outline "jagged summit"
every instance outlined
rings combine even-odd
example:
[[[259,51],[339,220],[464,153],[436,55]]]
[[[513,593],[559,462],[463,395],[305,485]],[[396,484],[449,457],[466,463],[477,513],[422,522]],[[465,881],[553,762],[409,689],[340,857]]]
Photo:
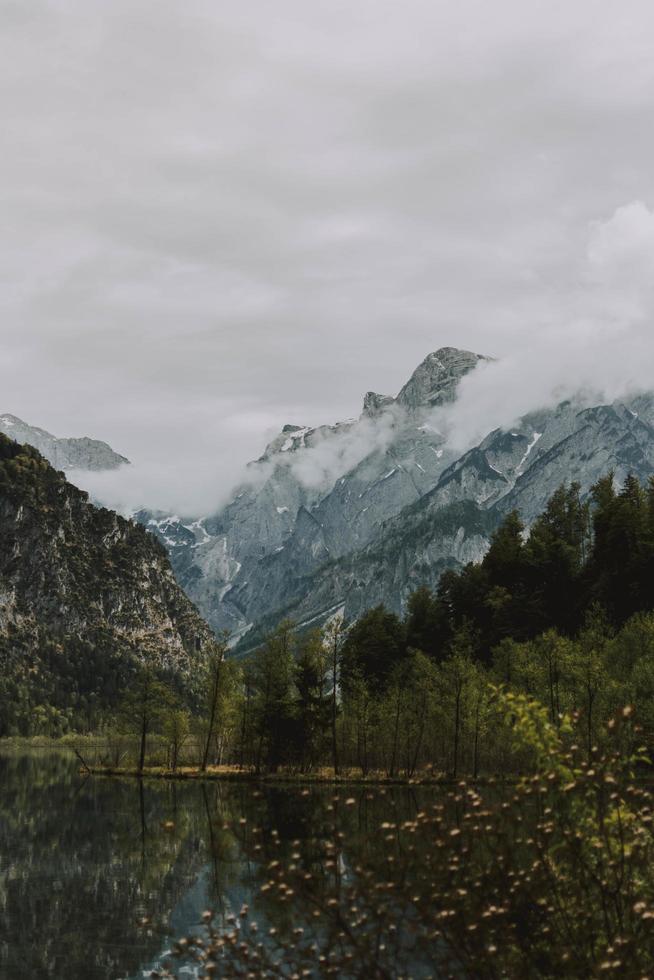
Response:
[[[388,409],[397,405],[414,416],[442,404],[453,401],[456,397],[456,390],[460,380],[481,362],[489,359],[482,355],[452,347],[444,347],[427,355],[402,388],[396,398],[370,390],[364,395],[361,419],[376,419]],[[267,461],[279,453],[286,453],[310,447],[327,436],[346,433],[358,420],[349,419],[332,425],[313,427],[285,424],[279,434],[268,443],[260,461]]]
[[[411,413],[431,408],[455,400],[457,387],[462,378],[477,366],[480,361],[489,360],[482,355],[452,347],[444,347],[427,355],[402,388],[396,398],[370,391],[364,396],[363,415],[369,418],[379,416],[385,409],[394,404],[400,405]]]
[[[267,445],[262,458],[267,459],[272,455],[279,452],[286,452],[292,449],[296,449],[303,445],[303,438],[306,434],[309,428],[291,424],[285,424],[279,434]]]
[[[115,452],[107,443],[86,437],[76,438],[58,438],[46,430],[30,425],[11,413],[3,413],[0,417],[0,432],[18,443],[31,446],[39,451],[49,463],[58,470],[101,470],[116,469],[123,465],[129,464],[129,460]]]
[[[413,411],[428,407],[434,407],[454,400],[457,387],[462,378],[477,366],[481,362],[489,359],[476,353],[451,347],[444,347],[428,355],[413,373],[411,377],[398,394],[396,401],[408,410]]]
[[[431,491],[456,457],[431,417],[434,406],[455,399],[458,382],[484,358],[471,352],[445,347],[427,356],[395,398],[371,390],[365,394],[360,418],[311,428],[287,423],[269,443],[260,459],[250,465],[254,480],[236,488],[233,499],[220,513],[181,525],[178,518],[144,513],[139,516],[169,549],[179,578],[215,629],[229,628],[236,637],[271,609],[282,605],[319,566],[367,545],[381,524]],[[527,441],[519,447],[521,456],[526,451]]]
[[[369,418],[375,417],[381,414],[387,406],[394,404],[395,399],[390,396],[385,395],[372,391],[368,391],[364,397],[362,415]]]

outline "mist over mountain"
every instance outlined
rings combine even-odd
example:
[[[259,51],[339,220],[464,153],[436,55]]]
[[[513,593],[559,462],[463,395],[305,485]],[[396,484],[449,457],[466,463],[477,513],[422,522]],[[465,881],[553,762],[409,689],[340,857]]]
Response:
[[[235,642],[249,634],[253,642],[258,627],[288,615],[302,623],[318,622],[340,610],[349,620],[380,601],[401,613],[411,591],[421,584],[436,585],[443,570],[482,559],[493,529],[508,510],[516,507],[528,524],[540,511],[551,494],[564,480],[578,479],[585,493],[597,478],[612,468],[621,480],[631,471],[644,481],[654,470],[654,397],[642,390],[646,359],[632,372],[630,354],[615,349],[616,366],[602,374],[589,351],[583,371],[573,341],[568,354],[561,347],[553,355],[535,348],[528,363],[521,353],[505,361],[452,347],[441,348],[423,359],[395,396],[368,390],[358,417],[316,427],[288,422],[268,443],[260,457],[240,470],[227,460],[233,482],[211,488],[215,462],[188,468],[179,461],[177,480],[187,482],[186,500],[219,503],[205,511],[140,508],[136,518],[167,547],[177,580],[215,631],[229,630]],[[107,445],[90,439],[59,439],[8,414],[0,417],[3,430],[35,447],[101,501],[103,487],[123,496],[120,509],[134,514],[132,491],[143,475]],[[166,499],[167,469],[159,472],[160,499]],[[597,358],[605,365],[610,347],[605,344]],[[139,499],[150,501],[147,479]],[[175,446],[171,446],[170,466],[175,463]]]
[[[612,468],[621,480],[631,471],[644,480],[654,471],[654,400],[650,394],[630,395],[623,400],[591,404],[592,394],[587,388],[553,406],[529,411],[505,427],[488,428],[494,416],[482,399],[475,425],[484,432],[480,439],[462,438],[476,385],[490,391],[493,377],[501,389],[494,396],[511,404],[512,392],[504,387],[501,362],[449,346],[427,355],[395,397],[368,391],[359,418],[315,428],[289,424],[271,441],[226,505],[213,514],[188,516],[142,511],[138,517],[168,548],[177,578],[215,630],[228,629],[237,640],[259,626],[289,615],[301,623],[319,622],[338,611],[351,619],[379,601],[401,612],[411,591],[423,583],[435,587],[443,570],[482,558],[494,528],[509,508],[518,508],[528,524],[540,511],[551,493],[564,481],[579,480],[585,493],[597,478]],[[464,418],[457,430],[457,410]]]

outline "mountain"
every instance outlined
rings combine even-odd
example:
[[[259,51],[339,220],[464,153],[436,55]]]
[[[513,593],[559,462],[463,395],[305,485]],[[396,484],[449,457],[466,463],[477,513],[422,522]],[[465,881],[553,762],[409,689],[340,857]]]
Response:
[[[215,629],[229,629],[235,637],[245,634],[254,622],[304,596],[307,581],[324,566],[367,547],[383,523],[427,495],[456,456],[434,424],[434,411],[455,399],[459,381],[485,359],[478,354],[445,347],[424,359],[396,397],[367,392],[360,418],[315,428],[288,424],[266,448],[261,458],[248,466],[248,477],[225,508],[213,516],[188,518],[143,512],[137,516],[169,549],[176,577]]]
[[[212,634],[174,578],[164,547],[138,524],[89,503],[87,494],[74,487],[35,450],[0,435],[0,734],[19,729],[29,717],[32,724],[40,711],[59,713],[65,729],[65,718],[94,722],[96,709],[112,706],[138,664],[147,663],[157,672],[168,675],[189,698],[194,693],[194,674]]]
[[[118,454],[106,443],[85,437],[77,438],[58,438],[43,429],[29,425],[16,416],[4,413],[0,418],[0,433],[21,444],[25,444],[37,449],[46,460],[57,470],[101,470],[114,469],[129,463],[128,459]]]
[[[402,508],[398,514],[382,523],[364,547],[325,564],[304,579],[293,581],[287,568],[275,568],[275,556],[268,561],[266,571],[271,592],[275,583],[284,583],[270,612],[261,604],[255,622],[263,628],[287,614],[300,623],[316,623],[338,611],[350,621],[380,602],[399,613],[405,610],[409,594],[422,584],[435,588],[445,568],[458,568],[470,561],[479,561],[487,550],[493,530],[510,510],[518,510],[527,525],[536,518],[559,485],[573,480],[580,481],[584,495],[599,478],[612,470],[619,485],[631,472],[644,482],[654,474],[654,427],[630,407],[619,403],[583,409],[566,402],[555,410],[527,417],[516,430],[496,431],[445,469],[434,488],[418,501]],[[249,633],[247,639],[254,642],[258,633]],[[649,404],[645,414],[654,415]]]
[[[420,584],[436,585],[443,570],[481,559],[495,527],[510,509],[518,509],[527,523],[536,517],[559,484],[575,479],[586,493],[598,477],[612,469],[620,481],[631,471],[644,481],[654,472],[654,396],[643,395],[627,402],[593,406],[569,400],[553,408],[528,414],[507,431],[495,430],[461,455],[438,429],[440,407],[455,403],[460,380],[486,360],[480,355],[450,347],[432,353],[420,364],[396,397],[367,392],[360,418],[316,428],[287,424],[258,460],[248,466],[248,478],[218,514],[189,518],[144,512],[137,516],[168,548],[176,577],[214,629],[228,629],[243,648],[257,639],[253,625],[266,626],[288,614],[300,624],[319,623],[340,610],[350,620],[379,601],[401,613],[411,592]]]

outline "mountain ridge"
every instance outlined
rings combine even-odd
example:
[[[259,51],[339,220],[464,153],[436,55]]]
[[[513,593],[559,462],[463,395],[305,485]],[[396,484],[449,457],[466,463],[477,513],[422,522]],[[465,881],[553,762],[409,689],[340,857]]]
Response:
[[[643,481],[654,472],[654,395],[645,393],[606,405],[587,405],[580,397],[529,413],[505,429],[494,429],[462,453],[440,430],[442,407],[455,422],[458,385],[469,373],[492,358],[446,346],[426,356],[395,397],[367,391],[359,418],[315,427],[287,423],[247,468],[247,476],[224,507],[212,514],[187,517],[144,511],[135,516],[167,549],[177,580],[215,631],[230,631],[235,645],[253,643],[258,623],[270,623],[289,611],[301,622],[317,622],[340,609],[349,620],[379,600],[401,614],[412,589],[423,583],[435,588],[442,570],[482,559],[494,528],[509,510],[517,508],[528,526],[561,483],[578,479],[585,495],[597,478],[614,469],[617,482],[633,471]]]
[[[493,359],[448,346],[426,356],[395,397],[367,391],[359,419],[314,429],[288,424],[250,467],[252,482],[239,487],[229,504],[217,514],[171,525],[168,515],[141,514],[153,533],[165,536],[177,576],[214,628],[228,628],[243,648],[254,642],[257,624],[270,623],[288,612],[300,622],[317,621],[339,609],[351,620],[378,600],[402,613],[411,590],[421,584],[436,585],[443,569],[482,559],[493,529],[509,509],[517,508],[529,525],[561,482],[578,479],[585,494],[598,477],[613,468],[621,480],[633,469],[642,480],[654,471],[654,397],[644,394],[630,402],[588,406],[579,399],[529,413],[506,429],[495,429],[463,453],[454,449],[438,428],[437,409],[455,405],[459,382],[475,368]],[[323,485],[311,479],[325,444],[338,463],[340,446],[344,465]],[[363,449],[348,467],[347,445],[361,438]],[[383,536],[394,542],[395,554],[383,550]],[[461,524],[452,531],[449,524],[457,513]]]
[[[71,438],[59,438],[42,428],[30,425],[11,413],[3,413],[0,417],[0,432],[20,444],[27,444],[38,450],[45,459],[57,470],[111,470],[129,464],[129,460],[114,451],[107,443],[87,437]]]

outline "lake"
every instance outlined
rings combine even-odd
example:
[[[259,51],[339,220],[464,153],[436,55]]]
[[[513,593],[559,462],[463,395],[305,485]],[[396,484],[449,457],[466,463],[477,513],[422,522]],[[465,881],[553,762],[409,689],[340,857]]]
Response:
[[[376,844],[376,830],[384,819],[411,819],[434,790],[355,786],[337,793],[328,787],[264,786],[245,783],[136,780],[81,776],[76,758],[63,751],[0,751],[0,977],[4,980],[131,980],[145,977],[162,962],[173,938],[195,930],[205,909],[213,909],[222,920],[246,903],[253,907],[262,930],[290,913],[259,894],[270,856],[266,843],[275,829],[280,834],[276,854],[283,856],[299,846],[305,855],[316,851],[332,819],[342,834],[342,855],[348,863]]]

